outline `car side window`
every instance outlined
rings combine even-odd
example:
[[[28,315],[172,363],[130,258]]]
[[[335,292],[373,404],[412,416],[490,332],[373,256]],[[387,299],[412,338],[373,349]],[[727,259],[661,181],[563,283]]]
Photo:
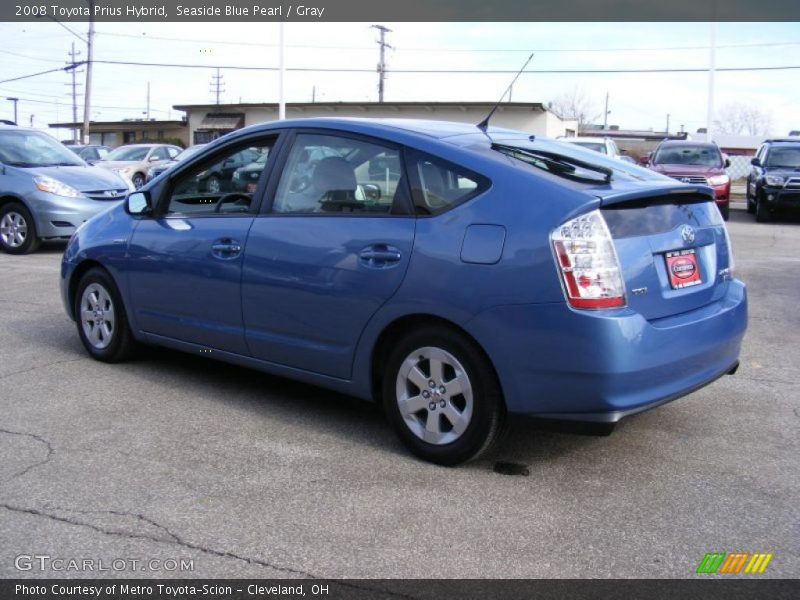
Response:
[[[441,213],[471,198],[489,187],[489,182],[486,178],[459,166],[432,157],[420,156],[414,160],[414,168],[419,181],[412,191],[416,214],[421,215],[433,215]]]
[[[149,156],[147,160],[153,160],[154,158],[158,160],[167,160],[167,155],[165,147],[155,147]]]
[[[296,136],[276,191],[272,209],[273,213],[308,214],[315,213],[338,214],[390,214],[401,198],[403,170],[399,149],[361,140],[333,135],[300,133]]]
[[[186,216],[207,215],[250,212],[253,207],[253,197],[262,173],[265,168],[275,139],[270,139],[243,149],[240,145],[218,154],[211,162],[202,162],[176,177],[169,192],[165,214]],[[232,158],[244,150],[248,151],[246,155],[250,160],[237,163],[237,168],[231,169]]]

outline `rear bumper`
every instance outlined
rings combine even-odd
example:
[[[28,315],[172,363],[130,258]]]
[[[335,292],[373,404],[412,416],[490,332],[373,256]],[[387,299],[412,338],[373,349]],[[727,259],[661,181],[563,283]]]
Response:
[[[499,376],[509,412],[544,418],[614,422],[625,416],[651,408],[695,391],[735,368],[747,323],[746,289],[742,282],[730,281],[726,295],[720,300],[696,310],[662,319],[648,321],[630,309],[602,311],[575,311],[560,303],[556,304],[498,307],[476,317],[468,324],[470,329],[492,358]]]

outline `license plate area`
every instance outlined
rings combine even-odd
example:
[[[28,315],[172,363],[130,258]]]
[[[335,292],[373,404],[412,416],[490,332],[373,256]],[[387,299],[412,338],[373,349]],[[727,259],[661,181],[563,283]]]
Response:
[[[671,289],[682,289],[701,284],[702,280],[696,253],[694,249],[685,249],[665,253],[665,261]]]

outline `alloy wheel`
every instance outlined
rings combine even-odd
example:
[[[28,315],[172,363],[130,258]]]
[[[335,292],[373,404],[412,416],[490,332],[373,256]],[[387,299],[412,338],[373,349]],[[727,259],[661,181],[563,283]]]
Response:
[[[95,348],[99,350],[107,348],[112,341],[115,331],[115,306],[107,289],[98,283],[91,283],[84,291],[81,297],[80,312],[81,323],[86,340]]]
[[[28,225],[23,215],[14,211],[10,211],[4,215],[0,221],[0,237],[5,245],[11,248],[19,248],[25,243],[28,233]]]
[[[407,427],[416,437],[430,444],[441,445],[452,443],[461,437],[471,422],[474,405],[472,385],[466,370],[454,355],[440,348],[427,346],[411,352],[401,364],[396,380],[396,397],[400,413]]]

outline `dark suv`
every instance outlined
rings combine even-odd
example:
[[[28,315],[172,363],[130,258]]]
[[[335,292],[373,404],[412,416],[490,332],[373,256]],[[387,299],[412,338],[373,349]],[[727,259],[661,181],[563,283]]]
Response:
[[[768,222],[777,209],[800,206],[800,139],[772,139],[766,141],[761,145],[751,163],[752,167],[747,179],[747,211],[755,215],[758,222]]]
[[[725,158],[716,144],[679,140],[666,140],[660,143],[649,159],[648,166],[655,171],[686,183],[707,185],[713,189],[717,205],[724,219],[727,220],[729,216],[729,204],[731,181],[725,169],[731,165],[729,159]]]

